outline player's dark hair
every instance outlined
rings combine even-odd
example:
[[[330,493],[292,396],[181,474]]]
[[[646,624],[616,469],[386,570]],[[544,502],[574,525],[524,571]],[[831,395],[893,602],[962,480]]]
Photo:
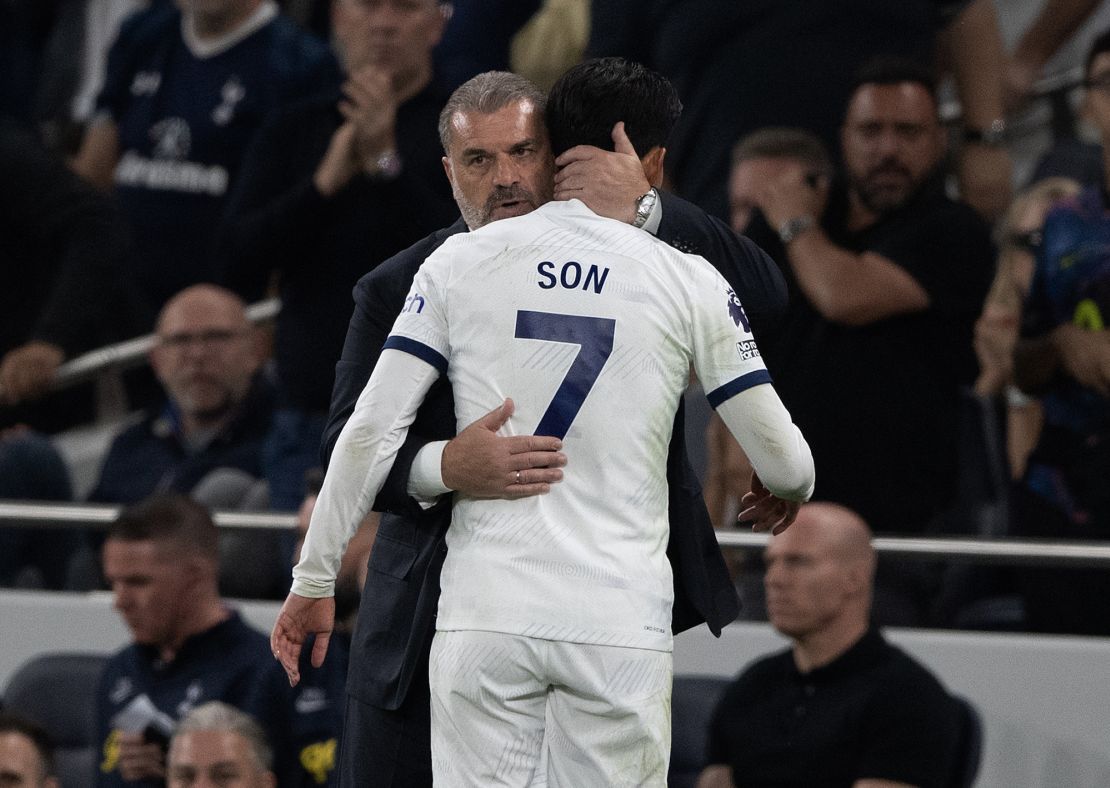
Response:
[[[611,134],[613,125],[624,120],[626,133],[638,153],[642,155],[655,147],[664,145],[680,115],[682,106],[675,89],[666,78],[640,64],[615,57],[587,60],[571,68],[557,80],[548,95],[546,119],[553,153],[557,156],[575,145],[591,145],[608,150],[613,150]]]
[[[125,541],[166,541],[183,548],[188,552],[218,560],[218,531],[207,509],[186,496],[178,494],[158,494],[123,510],[114,522],[108,526],[107,538]]]
[[[26,718],[11,712],[0,711],[0,735],[15,734],[23,736],[31,742],[38,755],[43,773],[47,777],[55,775],[54,760],[54,745],[47,731],[36,723]]]
[[[1084,78],[1089,78],[1091,75],[1091,68],[1094,60],[1100,55],[1110,51],[1110,28],[1096,37],[1092,43],[1087,54],[1084,64]]]
[[[851,84],[849,94],[849,101],[861,87],[868,85],[879,85],[886,86],[907,83],[916,84],[924,88],[933,100],[934,105],[938,105],[936,76],[930,69],[915,61],[895,56],[885,55],[868,61],[857,71]]]

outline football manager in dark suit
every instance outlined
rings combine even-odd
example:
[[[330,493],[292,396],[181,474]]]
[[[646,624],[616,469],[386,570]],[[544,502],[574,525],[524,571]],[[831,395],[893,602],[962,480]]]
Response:
[[[371,556],[353,641],[343,738],[339,749],[341,786],[431,786],[428,666],[451,503],[447,490],[478,497],[513,498],[542,493],[560,479],[565,460],[555,439],[538,436],[497,437],[496,431],[513,412],[509,401],[457,434],[451,388],[444,376],[427,395],[374,509],[384,512]],[[757,247],[690,204],[654,189],[634,148],[638,127],[658,121],[650,117],[614,118],[613,140],[573,148],[552,162],[543,115],[546,97],[521,77],[510,90],[483,94],[470,82],[459,88],[445,108],[439,125],[447,169],[463,218],[384,262],[358,282],[354,292],[356,305],[339,364],[323,451],[326,460],[372,370],[420,265],[447,237],[499,219],[527,213],[550,199],[580,198],[596,213],[638,225],[679,249],[705,256],[738,293],[757,336],[785,310],[787,289],[774,263]],[[739,606],[694,474],[686,458],[683,415],[679,408],[668,461],[671,536],[668,551],[675,577],[673,628],[676,633],[705,622],[716,635],[737,615]],[[275,626],[272,644],[293,682],[298,679],[296,659],[306,634],[316,633],[313,663],[323,659],[331,623],[325,607],[291,594]],[[782,530],[797,511],[769,494],[752,493],[741,516],[760,530]],[[468,146],[452,145],[453,132],[466,125]],[[573,90],[564,91],[558,112],[573,104]],[[644,152],[643,160],[664,155],[663,147]],[[429,468],[439,489],[428,487]]]

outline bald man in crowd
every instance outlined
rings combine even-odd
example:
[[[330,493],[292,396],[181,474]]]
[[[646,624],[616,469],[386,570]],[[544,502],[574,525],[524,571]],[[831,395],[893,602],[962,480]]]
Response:
[[[791,528],[771,539],[765,552],[767,609],[773,627],[792,641],[790,649],[761,659],[745,669],[725,693],[714,714],[709,737],[710,766],[700,775],[697,788],[730,788],[734,786],[843,786],[847,788],[946,787],[956,767],[959,706],[932,674],[903,651],[887,642],[869,622],[876,560],[868,526],[855,512],[833,503],[804,504]]]
[[[190,286],[173,297],[161,310],[156,327],[156,343],[150,354],[150,363],[167,396],[165,402],[114,439],[90,500],[131,504],[157,492],[192,493],[218,469],[233,469],[232,479],[236,494],[218,490],[203,499],[209,506],[234,507],[253,479],[261,478],[262,442],[269,428],[273,407],[272,389],[258,373],[264,359],[263,345],[247,317],[243,302],[232,292],[209,284]]]

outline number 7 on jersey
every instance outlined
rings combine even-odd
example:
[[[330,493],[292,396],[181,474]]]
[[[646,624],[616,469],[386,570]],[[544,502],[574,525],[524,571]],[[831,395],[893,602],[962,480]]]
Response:
[[[579,351],[535,430],[534,435],[564,438],[612,352],[616,323],[614,319],[521,310],[517,314],[515,338],[534,339],[579,345]]]

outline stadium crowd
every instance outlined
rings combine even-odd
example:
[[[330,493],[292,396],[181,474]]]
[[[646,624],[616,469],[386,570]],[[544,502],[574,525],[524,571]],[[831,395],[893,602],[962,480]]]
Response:
[[[284,599],[300,547],[296,534],[228,533],[217,536],[209,511],[302,511],[302,535],[339,427],[370,370],[355,357],[403,309],[364,276],[398,253],[476,227],[459,184],[445,176],[442,114],[455,89],[480,72],[512,69],[546,89],[563,70],[589,56],[646,63],[674,84],[683,105],[655,191],[632,156],[633,170],[588,170],[610,213],[716,265],[713,252],[774,261],[786,308],[763,311],[735,286],[777,392],[812,448],[817,486],[801,518],[772,542],[765,559],[729,557],[744,617],[769,620],[795,647],[742,675],[714,717],[708,786],[726,785],[757,758],[734,740],[737,720],[758,730],[760,714],[850,714],[867,740],[897,712],[850,686],[857,671],[908,682],[924,696],[919,723],[958,717],[957,705],[925,670],[883,640],[878,627],[890,624],[1110,635],[1105,570],[978,568],[874,559],[869,535],[1001,535],[1110,540],[1110,30],[1091,38],[1071,130],[1082,121],[1083,137],[1059,135],[1020,182],[1011,156],[1014,123],[1054,55],[1098,8],[1097,0],[1046,0],[1008,52],[993,0],[697,3],[694,0],[0,0],[0,499],[115,503],[127,506],[105,534],[0,526],[0,588],[109,589],[134,641],[108,663],[98,691],[96,785],[196,785],[203,771],[234,773],[242,785],[335,785],[348,657],[377,517],[367,517],[339,572],[337,628],[323,669],[303,653],[300,684],[289,687],[262,634],[252,631],[223,600],[226,596]],[[701,490],[715,529],[743,528],[746,502],[765,493],[750,463],[717,416],[684,437],[706,456],[694,489]],[[451,490],[502,498],[465,474],[499,420],[473,426],[442,449],[443,486],[437,491],[404,488],[380,507],[416,521],[420,511]],[[959,743],[945,739],[915,764],[886,751],[849,763],[834,758],[844,780],[901,780],[900,784],[949,785]],[[152,333],[149,366],[114,376],[115,384],[56,384],[64,363],[105,344]],[[0,774],[19,768],[27,785],[56,785],[49,741],[32,722],[0,716]],[[90,484],[77,484],[61,440],[122,397],[132,414],[115,422]],[[843,604],[828,614],[849,619],[837,634],[796,622],[808,582]],[[247,304],[280,296],[273,327],[248,320]],[[569,197],[570,167],[555,177],[554,198]],[[525,199],[510,183],[497,197],[510,206]],[[425,449],[402,452],[414,478]],[[562,475],[535,473],[529,493]],[[808,785],[769,772],[763,784]],[[806,742],[825,755],[846,742]],[[943,110],[953,95],[962,110],[954,121]]]

